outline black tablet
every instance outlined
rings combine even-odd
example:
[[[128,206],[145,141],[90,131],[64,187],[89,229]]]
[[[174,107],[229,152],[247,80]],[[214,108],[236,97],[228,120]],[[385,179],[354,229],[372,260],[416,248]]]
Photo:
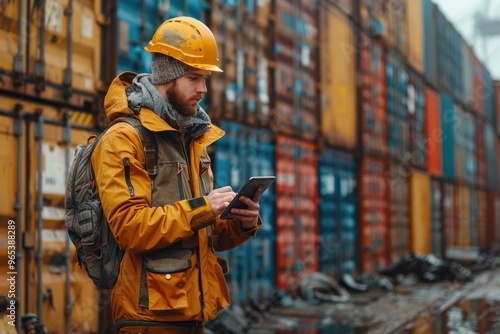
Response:
[[[236,208],[243,209],[247,208],[247,205],[240,201],[239,198],[240,196],[244,196],[252,199],[256,192],[258,188],[261,188],[262,194],[275,180],[275,176],[255,176],[249,178],[249,179],[238,192],[229,205],[221,214],[220,217],[222,219],[231,219],[227,216],[232,208]]]

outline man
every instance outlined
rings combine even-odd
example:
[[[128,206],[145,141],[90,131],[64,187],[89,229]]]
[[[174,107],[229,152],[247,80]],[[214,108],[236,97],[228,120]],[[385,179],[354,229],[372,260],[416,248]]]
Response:
[[[218,66],[217,47],[213,34],[202,22],[189,17],[178,17],[164,22],[157,30],[146,50],[154,54],[151,74],[121,73],[111,84],[105,99],[104,107],[109,121],[125,115],[138,118],[143,126],[154,134],[156,145],[155,167],[151,170],[145,167],[147,157],[138,131],[128,122],[117,122],[105,133],[92,155],[92,163],[104,212],[117,242],[125,251],[121,264],[119,277],[112,291],[111,300],[115,328],[118,333],[204,333],[204,323],[215,318],[219,310],[229,305],[228,293],[224,273],[228,271],[225,260],[217,257],[213,252],[234,248],[254,236],[262,224],[259,215],[259,190],[254,197],[241,199],[249,208],[242,210],[233,209],[229,220],[222,220],[218,217],[236,195],[229,186],[213,189],[213,176],[206,148],[224,135],[224,131],[210,123],[209,117],[198,104],[207,92],[206,79],[214,72],[223,72]]]

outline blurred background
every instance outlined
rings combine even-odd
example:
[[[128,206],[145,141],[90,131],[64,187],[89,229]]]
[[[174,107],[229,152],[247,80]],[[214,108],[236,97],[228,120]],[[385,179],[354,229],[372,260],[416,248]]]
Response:
[[[8,238],[9,220],[16,222],[16,294],[18,316],[35,312],[51,333],[106,333],[109,325],[109,292],[97,290],[83,269],[79,268],[64,226],[64,199],[66,176],[76,146],[107,125],[102,105],[108,84],[121,71],[149,72],[152,57],[143,49],[161,21],[184,14],[200,19],[211,28],[218,42],[220,65],[225,72],[209,77],[209,92],[201,105],[227,134],[210,149],[216,186],[231,185],[237,190],[250,175],[277,175],[276,183],[260,198],[264,225],[256,237],[238,249],[220,254],[229,259],[232,270],[227,277],[233,304],[269,297],[276,290],[288,288],[305,275],[318,271],[338,280],[343,275],[372,276],[411,252],[445,258],[500,245],[499,143],[500,124],[499,1],[387,0],[0,0],[0,152],[0,293],[9,293]]]

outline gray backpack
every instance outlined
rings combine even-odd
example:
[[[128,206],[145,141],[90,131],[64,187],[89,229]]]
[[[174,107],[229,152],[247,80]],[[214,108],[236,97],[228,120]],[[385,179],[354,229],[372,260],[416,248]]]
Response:
[[[66,185],[65,212],[65,225],[72,242],[75,246],[79,265],[84,267],[88,275],[93,281],[96,286],[105,289],[112,289],[118,277],[120,265],[124,252],[118,245],[109,227],[102,208],[95,182],[95,176],[91,162],[91,156],[96,146],[108,128],[119,122],[124,121],[132,125],[138,132],[141,138],[146,157],[144,167],[152,179],[156,174],[157,150],[156,141],[152,132],[143,127],[138,119],[131,117],[123,117],[115,120],[97,137],[90,137],[88,143],[80,145],[76,148],[74,159],[70,169]]]

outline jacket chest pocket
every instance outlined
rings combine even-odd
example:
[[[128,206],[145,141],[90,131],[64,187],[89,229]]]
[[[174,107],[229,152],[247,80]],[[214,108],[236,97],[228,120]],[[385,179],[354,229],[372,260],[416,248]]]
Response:
[[[158,168],[159,172],[153,181],[152,206],[163,206],[168,204],[172,204],[179,200],[192,198],[191,188],[188,167],[185,162],[175,161],[174,162],[170,162],[158,164]]]

